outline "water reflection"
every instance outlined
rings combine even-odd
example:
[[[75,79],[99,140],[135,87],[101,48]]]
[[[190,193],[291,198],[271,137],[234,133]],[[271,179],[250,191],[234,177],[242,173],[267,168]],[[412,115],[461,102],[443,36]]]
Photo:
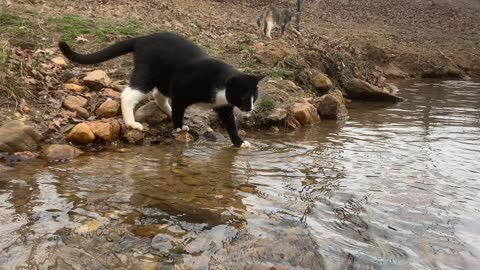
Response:
[[[65,164],[46,164],[39,162],[19,164],[12,170],[2,171],[0,178],[0,266],[6,269],[24,268],[85,269],[266,269],[273,267],[281,269],[480,269],[480,203],[478,181],[480,171],[477,158],[480,151],[480,84],[469,82],[424,82],[402,82],[400,94],[408,101],[391,106],[366,103],[350,103],[350,118],[345,122],[325,121],[313,128],[289,132],[266,132],[250,133],[256,148],[250,151],[235,150],[220,144],[200,142],[191,147],[178,145],[130,148],[126,154],[113,151],[90,154]]]

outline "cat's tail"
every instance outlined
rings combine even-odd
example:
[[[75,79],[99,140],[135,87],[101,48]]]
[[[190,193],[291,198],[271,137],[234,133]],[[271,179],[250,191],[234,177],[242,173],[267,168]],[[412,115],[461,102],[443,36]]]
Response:
[[[138,39],[137,38],[134,38],[123,41],[121,41],[99,51],[89,54],[81,54],[74,51],[71,48],[66,42],[60,41],[58,45],[65,57],[74,62],[82,64],[95,64],[103,62],[108,60],[128,53],[132,51]]]

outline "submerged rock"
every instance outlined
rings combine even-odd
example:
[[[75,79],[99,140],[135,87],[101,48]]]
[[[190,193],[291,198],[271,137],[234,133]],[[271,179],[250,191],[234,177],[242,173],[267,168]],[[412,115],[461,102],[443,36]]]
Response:
[[[323,118],[330,119],[343,119],[348,117],[348,111],[345,104],[345,99],[340,91],[336,90],[336,91],[315,99],[314,102],[317,109],[318,114]]]
[[[54,144],[48,146],[42,150],[43,155],[46,159],[50,161],[71,160],[77,157],[83,153],[82,151],[73,146],[65,144]]]
[[[20,120],[16,120],[5,123],[0,129],[0,152],[9,152],[9,153],[25,151],[33,151],[37,150],[42,139],[41,135],[30,126],[26,125],[24,121]]]
[[[66,138],[67,141],[78,144],[87,144],[93,142],[95,139],[95,135],[90,128],[86,123],[80,123],[73,127],[68,134]]]
[[[377,101],[396,102],[404,101],[404,99],[398,96],[386,92],[382,89],[367,82],[359,79],[354,78],[343,82],[343,85],[349,98],[373,101]]]

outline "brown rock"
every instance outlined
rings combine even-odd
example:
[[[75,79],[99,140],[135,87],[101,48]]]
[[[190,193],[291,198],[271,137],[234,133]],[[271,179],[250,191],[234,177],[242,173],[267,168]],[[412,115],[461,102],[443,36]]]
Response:
[[[101,120],[87,123],[87,124],[93,132],[94,133],[96,137],[108,142],[111,142],[115,140],[119,137],[121,128],[120,125],[117,120],[113,119],[103,119],[105,120]]]
[[[41,135],[37,132],[31,127],[26,125],[24,121],[20,120],[16,120],[5,123],[0,129],[0,152],[9,152],[9,153],[25,151],[33,151],[39,149],[39,144],[42,139]]]
[[[85,119],[87,119],[90,115],[88,111],[84,108],[87,104],[88,100],[84,98],[79,96],[75,96],[71,95],[66,98],[63,103],[63,107],[64,107],[72,111],[78,112],[77,113],[77,115]]]
[[[398,102],[405,100],[402,98],[384,91],[378,87],[371,84],[365,81],[358,79],[354,78],[343,82],[344,89],[345,89],[348,97],[352,99],[357,99],[373,101]]]
[[[318,114],[323,118],[330,119],[345,119],[348,115],[348,111],[345,104],[345,98],[343,97],[341,92],[337,90],[332,93],[327,94],[319,98],[315,99],[315,105],[317,109]]]
[[[48,146],[42,150],[43,155],[47,160],[52,161],[67,160],[71,160],[79,156],[79,155],[83,153],[82,151],[73,146],[65,144],[54,144]]]
[[[286,56],[290,54],[294,54],[294,52],[285,42],[278,40],[280,41],[274,41],[264,46],[260,46],[256,49],[255,54],[255,58],[262,63],[268,66],[273,66],[283,60]]]
[[[106,73],[105,71],[101,70],[96,70],[87,74],[83,79],[84,83],[91,89],[95,91],[101,90],[102,88],[106,88],[110,86],[112,82],[112,81]]]
[[[128,129],[123,135],[124,138],[131,144],[140,144],[144,139],[144,133],[138,130],[130,129]]]
[[[99,106],[95,112],[98,117],[103,117],[107,118],[115,116],[118,112],[120,107],[120,103],[118,101],[110,99],[107,100]]]
[[[141,123],[145,122],[152,126],[157,126],[161,124],[163,124],[163,122],[169,118],[159,107],[155,102],[156,101],[151,101],[146,104],[140,107],[135,113],[135,120]]]
[[[65,90],[67,90],[78,93],[83,93],[86,89],[86,87],[73,83],[65,83],[63,86]]]
[[[381,67],[381,71],[382,71],[385,77],[390,78],[407,78],[408,76],[408,74],[404,72],[399,68],[396,66],[392,64],[388,64],[388,65]]]
[[[191,141],[194,139],[192,135],[187,132],[181,131],[183,132],[176,133],[175,135],[175,139],[178,141],[182,142],[187,143]]]
[[[79,144],[87,144],[93,142],[95,139],[95,135],[90,128],[86,123],[80,123],[73,127],[72,129],[67,136],[66,139],[68,141]]]
[[[110,88],[104,88],[102,94],[105,96],[112,97],[110,98],[116,99],[120,99],[121,97],[121,93]]]
[[[315,73],[312,78],[312,84],[315,88],[316,90],[321,92],[324,93],[331,89],[333,85],[332,82],[326,74],[319,72],[315,72]]]
[[[79,96],[75,96],[71,95],[69,96],[67,96],[63,103],[63,107],[64,107],[70,110],[74,110],[76,108],[81,107],[85,107],[87,104],[88,100],[85,98]]]
[[[67,66],[67,64],[65,60],[62,56],[57,56],[59,57],[56,57],[50,60],[53,62],[53,63],[59,66]]]
[[[288,128],[292,129],[296,129],[302,126],[300,122],[293,116],[292,115],[288,115],[285,122],[285,127]]]
[[[293,104],[290,108],[290,111],[294,118],[303,126],[305,126],[313,124],[320,121],[320,118],[317,112],[317,110],[312,104],[305,102],[303,103],[297,103]]]

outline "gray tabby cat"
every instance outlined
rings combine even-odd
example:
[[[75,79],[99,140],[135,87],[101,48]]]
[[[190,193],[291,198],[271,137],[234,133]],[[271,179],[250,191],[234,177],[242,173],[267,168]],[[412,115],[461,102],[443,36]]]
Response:
[[[283,9],[270,6],[263,9],[261,14],[257,19],[257,25],[268,38],[272,40],[271,32],[275,26],[281,28],[281,34],[283,38],[287,25],[291,22],[294,14],[295,13],[288,9]],[[292,27],[290,27],[295,34],[300,35],[298,31]]]

